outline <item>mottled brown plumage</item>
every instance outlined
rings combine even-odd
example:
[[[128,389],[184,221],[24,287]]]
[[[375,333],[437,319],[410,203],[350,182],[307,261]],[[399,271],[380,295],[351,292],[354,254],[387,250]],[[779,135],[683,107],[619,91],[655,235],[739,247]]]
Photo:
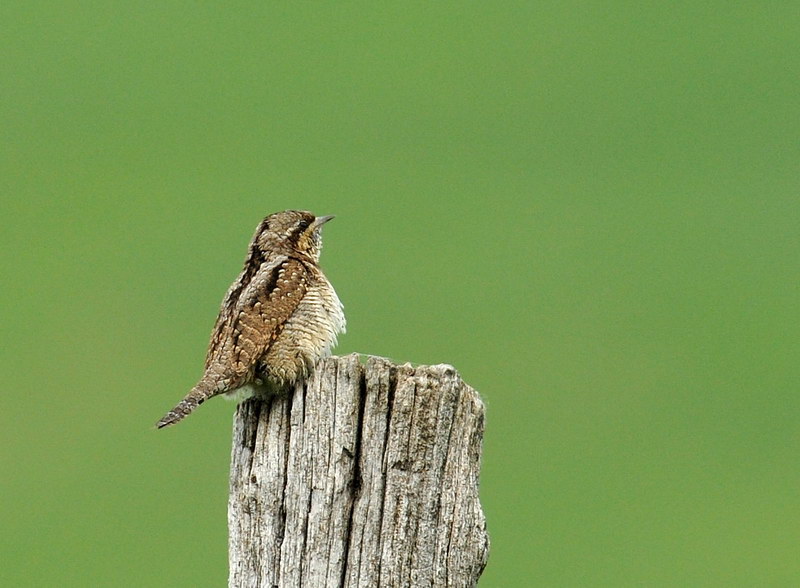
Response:
[[[158,429],[173,424],[181,420],[207,399],[220,394],[254,389],[267,394],[282,390],[307,377],[318,359],[329,354],[338,334],[344,332],[345,322],[342,306],[335,292],[318,265],[321,249],[321,227],[333,217],[317,217],[306,211],[284,211],[267,216],[258,226],[249,247],[243,270],[227,292],[211,335],[203,377],[184,399],[157,423]]]

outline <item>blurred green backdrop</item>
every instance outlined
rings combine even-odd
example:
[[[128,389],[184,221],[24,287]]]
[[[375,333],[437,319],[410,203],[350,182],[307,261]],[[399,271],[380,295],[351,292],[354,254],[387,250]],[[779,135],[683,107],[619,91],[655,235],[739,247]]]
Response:
[[[481,586],[800,585],[800,444],[798,271],[800,204],[800,11],[796,3],[636,2],[369,3],[11,2],[0,4],[0,187],[2,191],[2,374],[5,382],[0,419],[0,583],[4,586],[222,586],[227,581],[226,509],[232,404],[215,400],[175,429],[157,432],[151,426],[196,382],[221,297],[240,268],[252,229],[267,212],[296,207],[338,216],[327,228],[323,265],[345,304],[350,327],[337,352],[360,351],[418,363],[451,362],[484,397],[488,408],[481,490],[493,547]]]

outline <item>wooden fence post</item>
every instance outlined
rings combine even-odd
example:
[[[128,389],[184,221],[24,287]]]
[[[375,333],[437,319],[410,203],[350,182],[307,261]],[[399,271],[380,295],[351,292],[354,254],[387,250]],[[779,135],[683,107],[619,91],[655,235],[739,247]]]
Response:
[[[453,367],[446,365],[425,366],[395,365],[383,358],[369,357],[364,366],[355,355],[322,360],[313,376],[289,395],[269,401],[249,400],[240,405],[235,414],[228,514],[230,587],[374,587],[475,586],[487,560],[489,543],[478,494],[478,485],[485,411],[478,394],[461,380]]]

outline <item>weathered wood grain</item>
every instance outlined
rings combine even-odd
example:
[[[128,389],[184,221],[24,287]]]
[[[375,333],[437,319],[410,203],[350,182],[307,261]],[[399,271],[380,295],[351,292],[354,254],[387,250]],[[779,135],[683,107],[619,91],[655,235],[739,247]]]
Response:
[[[395,365],[383,358],[369,357],[363,366],[356,355],[322,360],[313,376],[288,396],[267,401],[249,400],[240,405],[235,415],[228,515],[230,587],[272,587],[475,586],[487,560],[489,544],[478,488],[485,409],[477,393],[460,379],[454,368],[447,365],[425,366]]]

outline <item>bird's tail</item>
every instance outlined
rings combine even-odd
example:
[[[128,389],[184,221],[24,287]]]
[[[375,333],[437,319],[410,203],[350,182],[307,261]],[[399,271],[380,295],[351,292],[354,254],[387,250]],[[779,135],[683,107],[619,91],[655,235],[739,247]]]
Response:
[[[174,424],[182,420],[192,412],[210,396],[200,386],[196,386],[171,410],[165,415],[161,419],[155,426],[159,429]]]

